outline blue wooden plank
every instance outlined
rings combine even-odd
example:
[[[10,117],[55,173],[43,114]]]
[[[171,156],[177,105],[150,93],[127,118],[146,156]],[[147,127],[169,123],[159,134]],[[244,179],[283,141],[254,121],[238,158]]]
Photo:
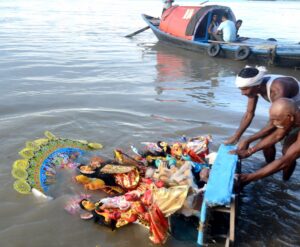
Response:
[[[204,235],[206,219],[207,207],[205,202],[203,202],[202,205],[200,214],[199,229],[198,233],[197,244],[201,246],[204,244]]]
[[[234,181],[234,176],[235,174],[238,157],[237,155],[229,154],[229,150],[230,151],[236,148],[234,145],[226,145],[222,144],[219,149],[216,159],[211,169],[210,174],[205,193],[204,199],[205,203],[209,206],[225,206],[230,204],[231,200],[232,193]]]

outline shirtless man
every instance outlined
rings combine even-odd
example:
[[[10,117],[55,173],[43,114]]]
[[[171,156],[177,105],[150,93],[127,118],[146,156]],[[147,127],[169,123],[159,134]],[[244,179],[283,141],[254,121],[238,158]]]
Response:
[[[273,174],[281,170],[283,171],[283,180],[288,180],[292,174],[295,168],[296,164],[296,159],[300,157],[300,111],[296,104],[292,99],[282,98],[277,100],[272,104],[269,112],[270,122],[274,129],[273,131],[254,146],[248,149],[247,152],[248,153],[245,157],[265,148],[273,146],[277,141],[283,140],[285,144],[283,151],[283,156],[276,160],[268,164],[262,168],[253,173],[240,175],[240,182],[244,185],[252,181],[258,180]]]
[[[236,80],[236,86],[240,89],[242,94],[248,97],[247,109],[242,119],[239,127],[236,131],[235,134],[226,140],[224,144],[233,144],[237,143],[242,135],[251,123],[255,115],[255,111],[259,96],[271,103],[278,99],[283,97],[293,99],[297,105],[300,105],[300,83],[294,78],[289,76],[266,74],[266,69],[263,67],[258,67],[256,68],[247,66],[238,73]],[[239,142],[237,150],[237,154],[240,154],[248,148],[250,143],[261,138],[265,137],[272,132],[275,128],[273,124],[270,121],[263,129],[249,137]],[[263,152],[267,163],[272,162],[275,158],[276,150],[274,144],[263,149]]]

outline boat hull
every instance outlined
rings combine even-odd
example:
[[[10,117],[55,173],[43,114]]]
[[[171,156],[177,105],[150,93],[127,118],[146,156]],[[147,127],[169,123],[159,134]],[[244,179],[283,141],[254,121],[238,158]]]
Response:
[[[235,43],[233,45],[225,43],[219,43],[221,49],[216,58],[223,58],[234,60],[238,60],[236,57],[237,50],[241,47],[248,46],[250,50],[250,55],[244,60],[261,65],[274,66],[287,67],[295,69],[300,69],[300,45],[294,45],[290,47],[278,47],[272,44],[272,42],[266,43],[266,40],[256,39],[251,39],[250,45],[242,43],[239,44]],[[208,56],[208,50],[211,43],[205,42],[192,41],[177,37],[171,35],[165,32],[161,31],[158,27],[158,19],[144,14],[142,16],[153,32],[159,41],[169,44],[171,44],[177,47],[189,50],[195,51],[202,55]]]

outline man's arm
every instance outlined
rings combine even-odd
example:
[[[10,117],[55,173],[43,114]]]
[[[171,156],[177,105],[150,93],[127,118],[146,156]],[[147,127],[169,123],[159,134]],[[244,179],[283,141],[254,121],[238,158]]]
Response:
[[[248,148],[249,144],[261,138],[265,137],[270,134],[275,130],[276,130],[276,127],[269,121],[267,125],[262,129],[249,137],[241,141],[238,146],[237,150],[243,150]]]
[[[218,27],[214,34],[217,34],[222,32],[224,24],[223,25],[223,21]]]
[[[270,120],[267,125],[262,129],[248,138],[247,139],[248,143],[252,143],[252,142],[264,137],[265,137],[275,130],[276,128],[271,122]]]
[[[261,150],[272,146],[285,137],[288,131],[284,129],[280,129],[278,128],[275,130],[270,134],[264,138],[254,146],[245,150],[246,149],[240,150],[236,150],[234,153],[238,154],[240,158],[246,158],[257,152]]]
[[[255,181],[260,179],[271,175],[287,167],[291,162],[291,161],[295,160],[300,157],[300,141],[299,134],[298,133],[298,137],[295,143],[292,144],[288,149],[285,155],[284,155],[279,159],[276,160],[272,162],[266,166],[253,173],[247,174],[242,174],[240,177],[242,183],[246,184],[252,181]]]
[[[225,144],[233,144],[237,142],[245,131],[248,128],[252,121],[255,115],[255,111],[258,100],[258,96],[252,98],[248,98],[247,108],[246,112],[241,120],[239,128],[237,130],[234,135],[225,141]]]
[[[254,146],[255,147],[250,148],[252,153],[254,153],[261,150],[272,146],[281,140],[287,135],[288,131],[284,129],[278,128],[269,135],[264,138]]]

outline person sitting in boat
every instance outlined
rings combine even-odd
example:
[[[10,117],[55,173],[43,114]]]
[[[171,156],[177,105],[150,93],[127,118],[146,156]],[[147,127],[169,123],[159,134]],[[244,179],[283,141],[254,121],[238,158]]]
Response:
[[[284,143],[283,156],[271,162],[254,173],[238,175],[243,186],[250,182],[258,180],[273,174],[281,170],[283,171],[283,180],[288,180],[292,175],[296,165],[296,159],[300,157],[300,111],[295,101],[287,98],[281,98],[272,103],[269,113],[270,125],[273,127],[272,132],[267,135],[258,143],[254,146],[246,150],[240,157],[247,157],[260,150],[272,146],[277,142],[282,140]]]
[[[228,14],[226,13],[224,13],[222,17],[222,22],[217,29],[218,30],[214,33],[213,34],[214,38],[218,41],[232,42],[236,40],[236,29],[235,24],[233,21],[229,20]]]
[[[241,94],[248,97],[247,109],[242,119],[239,127],[236,131],[235,134],[226,140],[224,144],[233,144],[237,143],[242,135],[251,123],[254,117],[255,111],[259,96],[266,100],[266,101],[273,102],[283,97],[293,99],[299,107],[300,105],[300,82],[295,78],[290,76],[266,74],[267,71],[265,67],[251,67],[247,66],[239,72],[236,78],[236,86],[241,90]],[[237,149],[237,154],[239,154],[248,148],[250,143],[264,137],[274,130],[274,126],[270,121],[263,129],[251,136],[239,142]],[[265,158],[268,163],[275,159],[276,150],[274,145],[272,145],[263,150]]]
[[[163,4],[163,8],[162,15],[165,11],[166,10],[171,7],[172,7],[172,5],[174,1],[175,0],[163,0],[164,6]]]
[[[236,27],[236,37],[239,38],[238,32],[241,26],[243,21],[240,19],[238,20],[237,20],[235,25]]]
[[[214,39],[213,34],[213,33],[217,32],[218,26],[219,26],[218,17],[215,13],[212,18],[212,20],[208,28],[208,34],[210,35],[210,39],[212,40]]]

